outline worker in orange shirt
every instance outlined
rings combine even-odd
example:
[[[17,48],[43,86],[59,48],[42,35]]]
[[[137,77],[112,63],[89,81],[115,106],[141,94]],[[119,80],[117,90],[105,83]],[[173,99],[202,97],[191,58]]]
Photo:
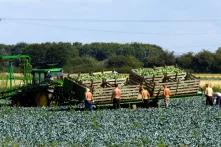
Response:
[[[163,94],[165,106],[168,107],[170,100],[171,93],[170,90],[167,86],[167,85],[162,86],[164,87]]]
[[[87,88],[85,94],[85,108],[89,110],[90,111],[92,111],[93,107],[93,97],[92,93],[91,93],[89,88]]]
[[[142,86],[140,87],[140,91],[142,98],[142,100],[144,104],[144,108],[145,106],[147,109],[149,102],[150,95],[148,91],[149,90],[144,89],[144,87]]]
[[[112,95],[113,107],[116,109],[120,108],[121,93],[121,91],[117,83],[116,85],[115,83],[115,87],[112,93]]]

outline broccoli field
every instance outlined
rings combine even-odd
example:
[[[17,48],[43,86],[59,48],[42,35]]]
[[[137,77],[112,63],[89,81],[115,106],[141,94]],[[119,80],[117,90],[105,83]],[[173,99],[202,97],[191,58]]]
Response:
[[[161,105],[161,108],[148,108],[150,109],[139,108],[135,110],[129,109],[114,110],[106,109],[102,109],[91,112],[83,111],[77,111],[72,108],[62,108],[58,107],[48,108],[20,108],[4,106],[0,107],[0,144],[12,146],[17,145],[32,146],[36,145],[55,146],[126,146],[162,146],[166,145],[171,146],[176,145],[199,146],[221,146],[221,109],[217,106],[205,106],[203,97],[190,97],[192,98],[175,99],[171,100],[171,104],[168,109]]]

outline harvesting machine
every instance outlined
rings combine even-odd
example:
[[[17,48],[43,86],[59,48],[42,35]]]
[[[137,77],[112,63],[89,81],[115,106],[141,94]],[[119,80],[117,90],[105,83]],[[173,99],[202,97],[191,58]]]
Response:
[[[135,104],[142,103],[142,100],[138,98],[138,93],[140,85],[143,85],[150,92],[152,101],[154,105],[158,100],[162,98],[163,86],[164,84],[169,86],[174,97],[181,97],[191,95],[196,95],[199,88],[199,79],[181,69],[174,67],[158,67],[150,69],[132,69],[130,74],[120,74],[114,71],[80,74],[70,75],[64,78],[63,77],[63,72],[62,68],[57,68],[47,67],[32,69],[29,56],[25,55],[16,55],[12,56],[0,56],[0,65],[8,66],[6,71],[0,73],[0,99],[7,99],[11,100],[11,104],[17,106],[39,106],[62,105],[73,105],[81,103],[84,101],[84,95],[86,88],[90,88],[94,97],[95,105],[108,105],[112,104],[111,96],[113,87],[116,84],[120,85],[122,92],[122,97],[121,104]],[[14,73],[14,64],[20,67],[19,75]],[[171,68],[172,72],[168,70],[166,70]]]

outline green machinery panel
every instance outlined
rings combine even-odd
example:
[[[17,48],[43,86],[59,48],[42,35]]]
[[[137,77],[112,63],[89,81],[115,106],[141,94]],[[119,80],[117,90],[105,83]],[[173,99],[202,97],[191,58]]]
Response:
[[[63,86],[64,90],[64,95],[67,99],[69,97],[70,99],[74,99],[79,102],[81,102],[85,99],[85,95],[84,95],[86,90],[85,88],[76,83],[72,80],[68,78],[66,78],[65,77]]]

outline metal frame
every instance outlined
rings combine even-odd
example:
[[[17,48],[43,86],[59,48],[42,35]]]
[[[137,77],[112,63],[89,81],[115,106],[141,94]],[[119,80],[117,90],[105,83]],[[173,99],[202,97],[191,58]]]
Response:
[[[63,69],[61,68],[45,68],[43,69],[32,69],[32,78],[33,76],[32,82],[35,84],[39,84],[44,81],[45,81],[46,76],[48,72],[49,70],[52,75],[50,76],[54,77],[59,76],[56,74],[64,72],[63,71]],[[41,77],[43,74],[44,76],[43,78]]]
[[[1,55],[0,58],[0,62],[4,62],[8,64],[7,67],[7,75],[6,79],[5,79],[1,77],[1,81],[2,80],[6,81],[6,85],[0,93],[0,98],[3,98],[12,96],[19,87],[13,87],[13,82],[15,82],[14,72],[14,68],[13,63],[19,60],[22,65],[22,69],[23,79],[22,78],[24,85],[21,86],[24,86],[32,83],[31,69],[32,69],[31,63],[31,59],[30,56],[26,55]]]

